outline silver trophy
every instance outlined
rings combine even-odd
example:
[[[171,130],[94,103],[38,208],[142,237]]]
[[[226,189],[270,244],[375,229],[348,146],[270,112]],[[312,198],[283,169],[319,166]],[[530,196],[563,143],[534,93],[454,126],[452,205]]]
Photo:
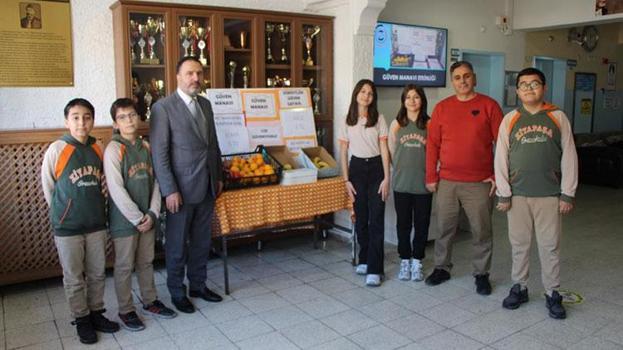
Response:
[[[271,23],[266,23],[266,44],[267,50],[266,63],[272,64],[275,63],[274,59],[272,55],[271,44],[271,36],[275,29],[275,25]]]
[[[130,39],[129,41],[130,45],[131,63],[135,63],[136,59],[135,48],[136,43],[137,45],[137,40],[140,36],[140,35],[137,23],[133,20],[130,20]]]
[[[230,88],[234,88],[235,73],[237,65],[237,64],[234,60],[230,61],[229,60],[228,67],[230,83]]]
[[[160,26],[158,22],[151,17],[148,17],[146,23],[145,27],[148,38],[147,42],[149,46],[149,53],[148,64],[159,64],[160,60],[155,53],[155,47],[156,41],[155,37],[156,37],[160,30]]]
[[[314,103],[314,109],[313,111],[314,115],[318,115],[320,114],[319,103],[321,99],[320,93],[320,89],[318,88],[313,88],[314,92],[312,98],[312,99]]]
[[[146,26],[142,24],[138,24],[138,29],[140,37],[138,41],[138,45],[140,49],[139,58],[141,64],[146,63],[145,60],[147,59],[145,54],[145,50],[146,42],[144,38],[147,36]]]
[[[146,111],[145,116],[147,121],[151,120],[150,119],[151,111],[151,104],[153,100],[153,96],[147,90],[144,96],[144,100],[146,107]]]
[[[249,84],[250,67],[247,65],[246,65],[242,67],[243,81],[243,88],[247,89]]]
[[[200,52],[199,60],[202,64],[203,66],[207,66],[207,59],[205,55],[204,54],[204,50],[206,47],[206,43],[209,37],[209,34],[211,29],[208,25],[207,29],[203,27],[198,27],[197,30],[198,43],[197,46],[199,48]]]
[[[277,29],[280,35],[281,43],[281,55],[280,60],[283,64],[288,62],[288,58],[286,50],[287,35],[290,31],[290,27],[286,24],[278,24]]]

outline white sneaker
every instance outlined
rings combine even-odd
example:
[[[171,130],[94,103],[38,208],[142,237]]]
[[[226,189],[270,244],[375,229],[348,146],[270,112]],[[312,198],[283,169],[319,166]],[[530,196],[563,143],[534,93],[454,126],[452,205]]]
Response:
[[[423,275],[421,262],[419,260],[413,259],[415,260],[412,260],[410,269],[411,275],[411,280],[414,281],[422,281],[423,279]]]
[[[398,275],[398,279],[400,280],[407,281],[411,279],[410,263],[409,259],[403,259],[401,260],[400,269]]]
[[[380,286],[381,284],[381,276],[377,274],[368,274],[366,277],[366,285],[369,286]]]
[[[356,266],[356,273],[359,275],[363,275],[367,274],[367,264],[360,264]]]

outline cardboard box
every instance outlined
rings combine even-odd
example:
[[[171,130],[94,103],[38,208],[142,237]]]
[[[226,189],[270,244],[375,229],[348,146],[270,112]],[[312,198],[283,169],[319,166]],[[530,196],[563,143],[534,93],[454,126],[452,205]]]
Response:
[[[312,183],[317,181],[318,170],[302,151],[297,153],[289,151],[286,146],[268,146],[266,148],[267,152],[281,164],[282,167],[282,172],[281,185],[292,185],[297,184]],[[290,164],[293,168],[290,170],[283,169],[284,164]]]
[[[328,167],[322,168],[318,168],[318,178],[334,177],[339,175],[339,170],[338,165],[334,158],[321,146],[317,147],[302,148],[302,150],[312,162],[317,156],[322,161],[328,164]]]

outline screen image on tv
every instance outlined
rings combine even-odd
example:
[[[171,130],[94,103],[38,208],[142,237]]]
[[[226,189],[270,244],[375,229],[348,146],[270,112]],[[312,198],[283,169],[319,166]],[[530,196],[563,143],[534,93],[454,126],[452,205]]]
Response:
[[[373,65],[374,69],[374,83],[379,86],[403,86],[407,84],[416,84],[423,87],[442,87],[446,86],[447,29],[385,22],[378,22],[375,28]]]

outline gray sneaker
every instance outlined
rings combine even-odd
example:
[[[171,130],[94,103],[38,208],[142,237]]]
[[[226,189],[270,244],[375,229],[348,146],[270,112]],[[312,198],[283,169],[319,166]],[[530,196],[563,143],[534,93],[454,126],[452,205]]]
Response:
[[[356,273],[359,275],[363,275],[367,274],[367,264],[360,264],[356,266]]]
[[[366,285],[369,286],[380,286],[381,284],[381,275],[375,274],[368,274],[366,277]]]
[[[414,281],[422,281],[424,277],[423,278],[422,266],[420,261],[416,260],[412,260],[410,268],[411,276],[411,280]]]
[[[410,263],[409,259],[402,259],[400,265],[400,269],[398,273],[398,279],[400,280],[407,281],[411,279]]]

